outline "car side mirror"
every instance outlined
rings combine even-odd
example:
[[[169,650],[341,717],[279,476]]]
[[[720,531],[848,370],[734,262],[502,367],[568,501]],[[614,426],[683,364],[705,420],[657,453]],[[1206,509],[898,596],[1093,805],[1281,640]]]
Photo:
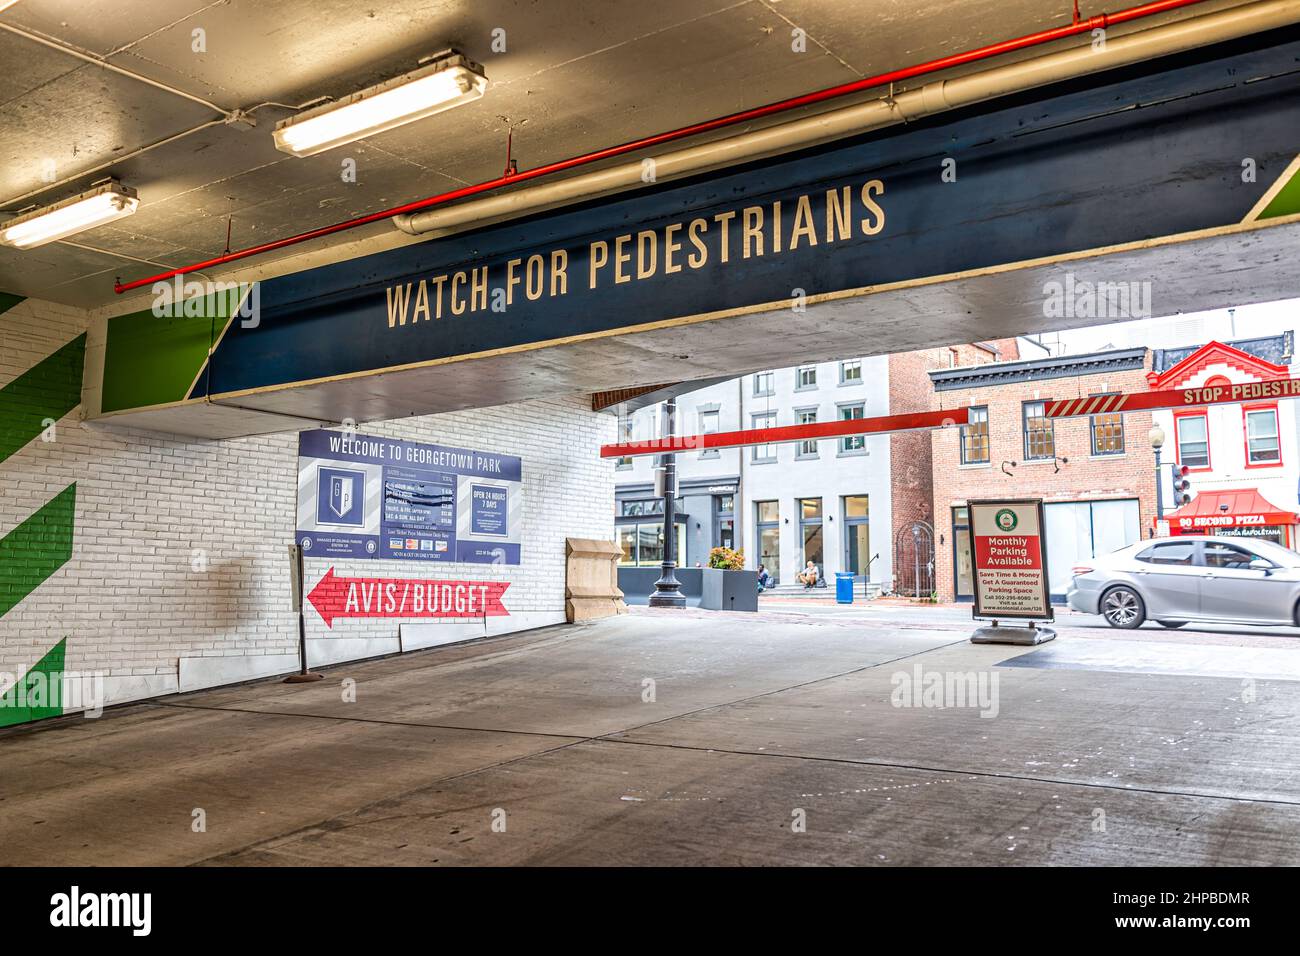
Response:
[[[1260,558],[1256,558],[1250,562],[1249,569],[1262,571],[1267,575],[1271,574],[1273,567],[1270,561]]]

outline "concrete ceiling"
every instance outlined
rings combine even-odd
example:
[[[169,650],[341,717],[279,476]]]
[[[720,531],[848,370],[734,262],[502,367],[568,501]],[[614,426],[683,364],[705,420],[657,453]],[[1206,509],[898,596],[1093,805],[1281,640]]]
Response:
[[[492,85],[479,102],[304,160],[274,150],[270,129],[294,110],[281,104],[256,109],[257,127],[214,125],[132,158],[114,159],[221,117],[208,107],[12,33],[0,33],[0,215],[67,197],[111,173],[141,191],[141,210],[128,220],[28,252],[0,247],[0,289],[87,307],[110,305],[114,277],[128,279],[220,254],[226,246],[227,217],[233,218],[231,249],[264,242],[498,175],[503,169],[507,129],[514,127],[514,153],[522,168],[1069,21],[1071,0],[612,0],[598,4],[569,0],[387,0],[369,5],[338,0],[19,0],[0,21],[63,43],[230,110],[340,96],[413,68],[421,56],[454,45],[484,64]],[[807,54],[791,52],[791,32],[796,26],[808,34]],[[356,160],[358,182],[342,181],[343,159]],[[506,53],[491,51],[492,31],[505,29]],[[195,30],[202,30],[207,52],[194,52]],[[1224,0],[1173,17],[1235,4]],[[370,227],[371,234],[392,230],[387,222]],[[1085,16],[1102,9],[1085,2]],[[56,184],[42,180],[52,167]]]

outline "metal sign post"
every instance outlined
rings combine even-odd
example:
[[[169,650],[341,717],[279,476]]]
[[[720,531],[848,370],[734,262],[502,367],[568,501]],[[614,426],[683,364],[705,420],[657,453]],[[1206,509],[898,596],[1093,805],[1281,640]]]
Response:
[[[1037,622],[1054,622],[1054,612],[1050,602],[1043,503],[1041,499],[968,501],[970,553],[974,587],[974,620],[991,620],[992,624],[978,627],[970,639],[975,643],[1001,643],[1033,645],[1054,639],[1055,631]],[[1028,627],[1008,626],[1002,623],[1007,619],[1027,621]]]
[[[292,605],[297,614],[299,643],[300,671],[285,678],[284,683],[307,683],[322,680],[323,674],[309,672],[307,664],[307,653],[303,599],[304,585],[304,566],[302,550],[297,544],[288,546],[290,562],[290,570]]]

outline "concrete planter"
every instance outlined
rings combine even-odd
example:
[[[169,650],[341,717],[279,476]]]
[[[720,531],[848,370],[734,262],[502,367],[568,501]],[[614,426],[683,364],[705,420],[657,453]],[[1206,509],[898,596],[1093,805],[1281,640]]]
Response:
[[[748,570],[738,571],[730,571],[712,568],[703,568],[700,608],[715,610],[757,611],[757,572]]]

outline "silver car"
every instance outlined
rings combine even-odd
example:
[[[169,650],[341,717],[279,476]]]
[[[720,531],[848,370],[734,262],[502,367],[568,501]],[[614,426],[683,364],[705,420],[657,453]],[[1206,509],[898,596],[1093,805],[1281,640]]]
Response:
[[[1069,606],[1084,613],[1101,614],[1111,627],[1133,629],[1149,618],[1168,628],[1178,628],[1191,621],[1260,625],[1300,625],[1300,554],[1270,541],[1216,536],[1182,536],[1171,538],[1145,540],[1074,568],[1074,579],[1066,595]]]

